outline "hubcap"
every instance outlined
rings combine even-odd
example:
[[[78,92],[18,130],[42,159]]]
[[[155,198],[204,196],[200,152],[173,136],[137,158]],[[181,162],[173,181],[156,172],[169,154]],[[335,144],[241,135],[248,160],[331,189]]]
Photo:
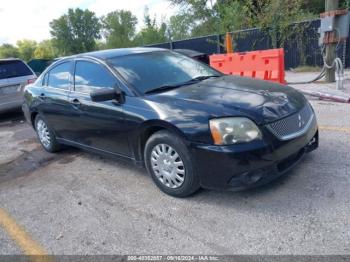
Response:
[[[48,148],[50,146],[51,140],[49,131],[47,126],[44,121],[40,120],[37,123],[36,129],[40,140],[44,147]]]
[[[159,144],[154,147],[151,153],[151,160],[152,168],[156,176],[160,182],[170,188],[179,188],[183,184],[185,176],[185,167],[182,160],[179,155],[175,150],[175,149],[170,146],[166,144]]]

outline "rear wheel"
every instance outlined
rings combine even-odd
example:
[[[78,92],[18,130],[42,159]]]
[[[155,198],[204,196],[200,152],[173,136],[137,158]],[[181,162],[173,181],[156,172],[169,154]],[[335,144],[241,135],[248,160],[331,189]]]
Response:
[[[42,145],[46,151],[51,152],[56,152],[60,150],[60,145],[56,140],[55,136],[51,129],[48,127],[47,123],[42,116],[38,115],[37,115],[35,119],[35,129],[39,140]]]
[[[145,162],[147,169],[155,183],[162,191],[172,196],[179,197],[185,197],[190,195],[199,189],[199,180],[194,170],[189,151],[181,138],[167,131],[159,131],[150,137],[146,144],[144,154]]]

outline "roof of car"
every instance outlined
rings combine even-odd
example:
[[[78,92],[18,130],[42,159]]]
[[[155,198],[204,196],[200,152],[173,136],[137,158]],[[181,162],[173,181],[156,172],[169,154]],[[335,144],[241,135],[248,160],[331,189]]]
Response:
[[[106,60],[116,57],[129,55],[133,54],[144,53],[168,50],[166,49],[159,48],[143,47],[136,47],[134,48],[128,48],[110,49],[85,53],[77,55],[78,57],[91,56],[99,59]]]

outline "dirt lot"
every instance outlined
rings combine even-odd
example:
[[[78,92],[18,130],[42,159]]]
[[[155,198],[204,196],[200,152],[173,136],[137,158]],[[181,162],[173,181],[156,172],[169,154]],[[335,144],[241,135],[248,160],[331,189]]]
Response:
[[[183,199],[172,198],[160,192],[154,185],[144,170],[123,162],[98,156],[75,149],[69,149],[57,154],[46,153],[37,142],[34,132],[22,119],[21,114],[0,115],[0,254],[44,253],[53,254],[256,254],[350,254],[350,248],[350,105],[320,101],[312,101],[320,123],[320,148],[306,157],[303,162],[285,177],[263,188],[237,193],[202,190],[191,198]]]

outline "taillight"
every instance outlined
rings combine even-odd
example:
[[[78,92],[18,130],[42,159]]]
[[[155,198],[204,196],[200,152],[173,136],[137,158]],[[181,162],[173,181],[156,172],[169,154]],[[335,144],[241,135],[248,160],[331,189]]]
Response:
[[[36,78],[32,78],[34,79],[29,79],[27,80],[27,84],[31,84],[35,82],[36,80]]]

